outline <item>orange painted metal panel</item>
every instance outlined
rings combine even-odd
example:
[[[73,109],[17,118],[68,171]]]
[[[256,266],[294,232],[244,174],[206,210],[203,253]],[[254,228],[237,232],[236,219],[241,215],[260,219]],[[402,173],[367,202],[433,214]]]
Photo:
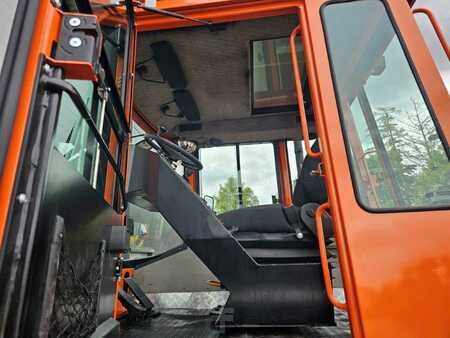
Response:
[[[374,337],[445,338],[450,337],[450,308],[446,302],[450,297],[450,214],[450,210],[391,213],[370,213],[360,207],[355,196],[333,86],[319,7],[327,1],[305,1],[313,60],[313,71],[317,79],[317,92],[320,105],[326,108],[325,113],[316,114],[318,134],[321,140],[328,192],[349,312],[353,337]],[[402,1],[388,0],[388,4],[406,45],[447,139],[450,135],[450,100],[444,86],[407,3]]]
[[[124,278],[127,277],[133,277],[134,273],[134,269],[130,268],[126,268],[128,269],[122,269],[121,273],[120,278],[117,279],[116,284],[116,290],[115,295],[114,302],[113,319],[117,319],[125,315],[127,312],[126,308],[122,306],[121,302],[118,300],[118,296],[119,290],[123,289],[124,285]]]
[[[290,179],[288,156],[287,155],[287,146],[285,142],[280,142],[277,144],[278,150],[278,157],[277,159],[280,172],[281,189],[282,197],[281,195],[283,205],[288,207],[293,205],[292,196],[292,191]]]
[[[50,55],[52,44],[57,38],[59,32],[60,22],[60,16],[57,10],[55,10],[49,1],[41,1],[36,21],[30,51],[29,49],[28,60],[24,74],[19,104],[16,112],[7,112],[10,114],[15,114],[15,119],[3,171],[0,178],[0,241],[3,241],[5,227],[7,220],[10,202],[17,171],[20,154],[27,123],[28,115],[33,92],[40,54]]]
[[[296,14],[296,7],[303,1],[297,0],[262,0],[258,1],[219,1],[218,5],[212,6],[205,1],[200,1],[198,6],[169,8],[180,13],[186,15],[199,19],[209,20],[215,23],[219,23],[253,19],[279,15]],[[136,24],[139,32],[155,30],[176,28],[194,26],[199,25],[192,22],[158,15],[150,14],[143,10],[138,10],[136,18]],[[166,10],[168,8],[160,6]]]

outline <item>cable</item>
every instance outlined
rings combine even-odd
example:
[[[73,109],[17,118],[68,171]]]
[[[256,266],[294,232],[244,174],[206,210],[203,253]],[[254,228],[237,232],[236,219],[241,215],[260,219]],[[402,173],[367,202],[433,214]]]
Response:
[[[136,63],[136,67],[140,66],[148,62],[148,61],[152,61],[153,60],[153,56],[151,57],[150,57],[141,61]]]
[[[168,16],[180,19],[192,21],[198,23],[205,24],[203,25],[211,26],[213,23],[209,21],[188,17],[181,14],[169,11],[168,11],[154,7],[147,7],[144,5],[138,5],[138,7],[148,11],[151,12],[166,16]]]
[[[146,82],[160,84],[164,84],[167,82],[160,80],[154,80],[145,78],[141,75],[139,73],[139,75],[141,79],[142,80]]]

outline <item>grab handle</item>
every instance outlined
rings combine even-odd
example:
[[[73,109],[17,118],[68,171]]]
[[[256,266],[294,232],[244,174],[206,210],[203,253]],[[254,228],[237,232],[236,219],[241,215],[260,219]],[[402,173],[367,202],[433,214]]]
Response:
[[[447,42],[443,32],[440,27],[435,17],[431,11],[429,9],[425,8],[417,8],[413,10],[413,14],[421,13],[426,15],[430,21],[442,46],[446,54],[448,59],[450,60],[450,48]]]
[[[307,155],[311,157],[316,158],[321,156],[321,152],[314,152],[311,148],[309,140],[309,132],[307,122],[306,113],[304,105],[304,100],[300,75],[297,55],[297,51],[295,39],[301,29],[301,25],[297,25],[290,35],[290,42],[291,56],[293,68],[295,84],[297,97],[297,101],[298,105],[301,125],[302,135],[304,142]]]
[[[329,208],[329,203],[325,203],[320,205],[316,212],[316,228],[319,245],[319,249],[322,268],[327,295],[329,300],[333,305],[339,309],[343,310],[347,310],[347,304],[339,301],[334,295],[332,286],[331,281],[331,275],[329,270],[328,259],[326,250],[325,239],[323,230],[322,219],[322,215],[325,210]]]

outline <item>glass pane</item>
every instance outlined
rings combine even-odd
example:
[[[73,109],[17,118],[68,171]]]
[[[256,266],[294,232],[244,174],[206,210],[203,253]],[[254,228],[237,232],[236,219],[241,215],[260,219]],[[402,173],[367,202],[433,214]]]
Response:
[[[77,171],[91,182],[91,171],[93,164],[95,149],[95,144],[93,141],[93,137],[87,124],[81,116],[78,110],[68,95],[64,93],[62,97],[60,112],[54,142],[56,148],[69,162]],[[83,99],[87,107],[91,108],[92,104],[94,85],[89,81],[69,81],[76,87]]]
[[[290,175],[292,187],[292,191],[294,191],[295,186],[297,182],[301,169],[302,163],[304,159],[306,154],[303,141],[287,141],[288,162],[289,162]],[[311,141],[310,140],[311,144],[315,141]]]
[[[12,25],[14,20],[15,14],[17,7],[18,0],[10,0],[8,1],[4,1],[0,2],[0,20],[1,24],[0,37],[0,72],[2,69],[3,63],[11,32]]]
[[[64,94],[62,95],[60,111],[54,139],[54,145],[58,152],[65,157],[72,167],[87,179],[91,185],[103,194],[107,184],[108,170],[110,178],[113,182],[115,176],[109,167],[107,157],[101,149],[91,130],[68,95]],[[89,81],[66,80],[76,87],[95,121],[97,126],[101,131],[104,139],[111,148],[111,153],[115,155],[117,148],[117,139],[106,116],[102,111],[99,103],[95,102],[94,89],[93,83]]]
[[[139,126],[140,125],[133,121],[132,124],[132,134],[133,138],[132,138],[130,143],[132,144],[136,144],[143,140],[145,138],[142,136],[137,136],[145,134],[145,130]]]
[[[149,211],[130,203],[127,213],[128,218],[127,223],[130,235],[130,259],[138,258],[161,254],[184,243],[182,240],[160,213],[156,211]]]
[[[291,54],[289,42],[289,38],[283,38],[256,41],[252,41],[253,83],[253,109],[290,106],[295,107],[297,105],[294,79],[291,58]],[[303,46],[298,38],[297,47],[299,66],[301,75],[305,74],[305,66],[303,54]]]
[[[237,173],[236,150],[236,146],[222,146],[224,147],[204,148],[200,149],[199,154],[200,160],[204,167],[200,173],[200,191],[202,197],[209,196],[214,197],[214,210],[218,213],[222,213],[231,210],[237,209],[239,205],[237,183]]]
[[[275,161],[274,150],[273,144],[269,143],[262,144],[240,145],[240,157],[242,181],[242,188],[244,207],[267,204],[278,203],[279,199]]]
[[[116,85],[120,92],[122,82],[123,70],[123,61],[124,57],[125,43],[126,31],[118,27],[114,27],[103,24],[101,25],[104,41],[103,45],[106,57],[108,60],[110,68],[116,80]]]
[[[446,205],[450,204],[450,166],[442,144],[431,116],[404,52],[381,1],[363,0],[329,5],[323,11],[329,50],[339,104],[344,123],[353,175],[359,199],[366,207],[392,209]]]

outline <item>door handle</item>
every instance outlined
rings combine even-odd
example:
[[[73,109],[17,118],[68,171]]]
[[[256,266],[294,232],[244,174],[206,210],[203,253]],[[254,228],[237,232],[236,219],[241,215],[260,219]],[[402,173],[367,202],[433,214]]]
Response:
[[[331,282],[331,276],[329,268],[324,235],[322,221],[322,215],[325,210],[329,208],[329,204],[328,202],[319,206],[319,207],[316,211],[316,228],[319,245],[319,249],[322,268],[324,280],[325,285],[328,299],[333,305],[339,309],[343,310],[347,310],[347,303],[343,303],[338,300],[334,294]]]
[[[440,27],[435,17],[432,12],[429,9],[425,8],[417,8],[413,10],[413,14],[421,13],[426,15],[430,21],[441,44],[446,54],[448,59],[450,60],[450,48],[447,42],[443,32]]]

